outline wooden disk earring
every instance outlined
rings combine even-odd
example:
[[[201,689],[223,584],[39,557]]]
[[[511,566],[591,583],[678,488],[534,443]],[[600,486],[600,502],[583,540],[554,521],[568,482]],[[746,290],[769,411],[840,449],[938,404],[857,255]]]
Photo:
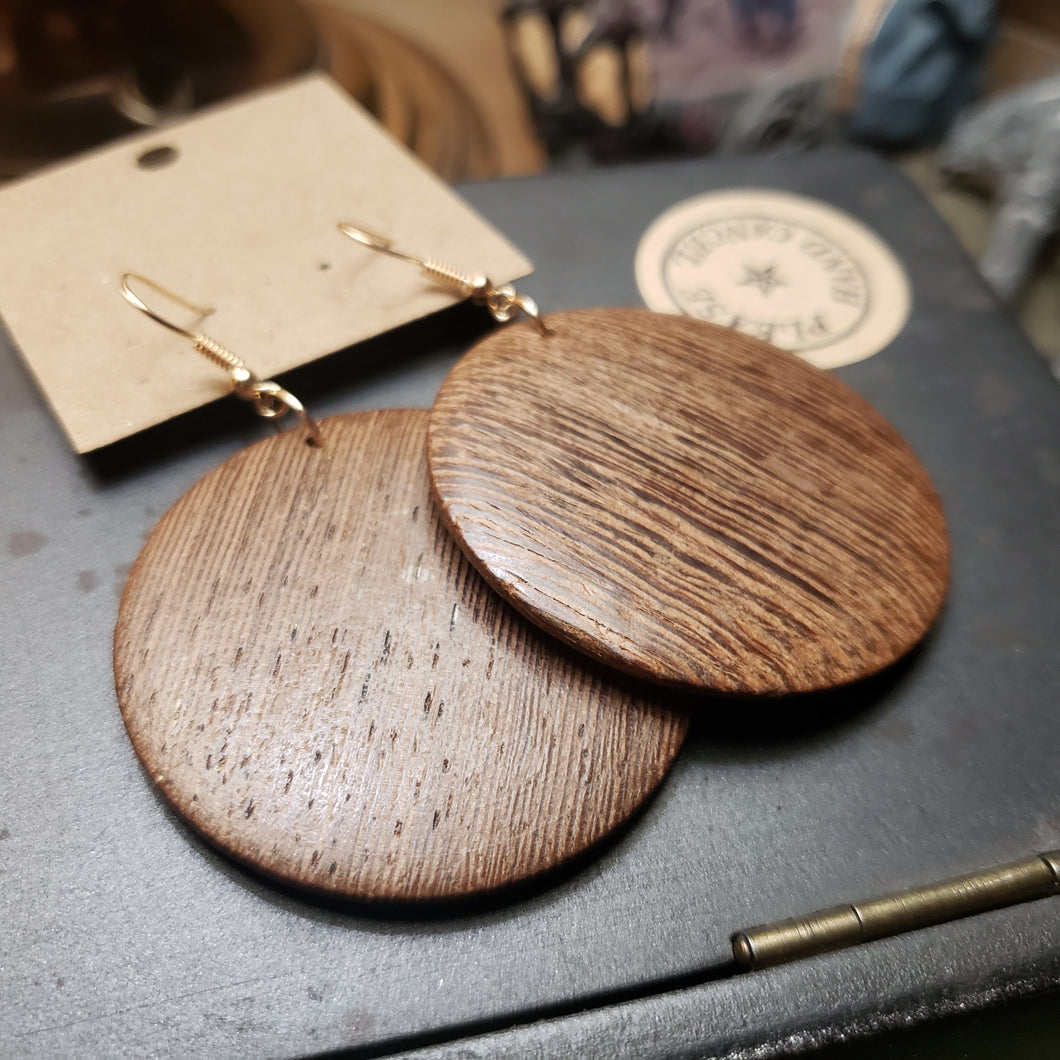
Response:
[[[479,278],[393,250],[388,241],[346,224],[339,229],[362,244],[419,266],[428,278],[483,304],[502,322],[521,310],[531,319],[493,333],[469,350],[444,380],[431,412],[427,451],[432,487],[444,521],[488,583],[539,627],[597,660],[651,681],[698,691],[766,695],[821,690],[872,675],[898,659],[921,639],[940,610],[947,583],[949,547],[942,507],[928,475],[896,429],[863,399],[832,376],[759,340],[700,320],[633,309],[601,308],[541,315],[531,300]]]
[[[289,392],[257,377],[218,343],[156,315],[132,292],[128,275],[122,289],[137,308],[183,336],[231,374],[236,391],[268,416],[294,409],[304,427],[279,433],[236,454],[190,489],[156,525],[128,577],[115,630],[114,663],[118,699],[129,736],[149,775],[179,815],[226,854],[270,877],[320,893],[366,901],[453,899],[528,879],[584,851],[625,821],[660,783],[681,744],[689,721],[657,691],[588,661],[543,635],[487,587],[445,530],[431,499],[425,457],[428,412],[399,410],[341,415],[315,423]]]

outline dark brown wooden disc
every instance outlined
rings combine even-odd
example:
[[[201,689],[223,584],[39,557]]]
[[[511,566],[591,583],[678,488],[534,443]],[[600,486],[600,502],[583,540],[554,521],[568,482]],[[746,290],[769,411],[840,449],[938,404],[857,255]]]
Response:
[[[496,331],[472,349],[446,378],[433,408],[427,449],[433,486],[445,519],[476,566],[497,590],[542,628],[599,660],[650,680],[698,689],[753,694],[801,692],[839,685],[874,673],[900,657],[920,639],[940,609],[948,577],[948,540],[941,506],[927,474],[895,429],[851,389],[793,356],[744,335],[692,319],[632,309],[593,309],[547,316],[552,335],[542,336],[529,322]]]
[[[120,706],[135,750],[169,801],[200,832],[233,856],[274,877],[319,891],[365,899],[428,899],[460,896],[527,878],[583,850],[627,818],[660,782],[683,739],[688,720],[633,682],[587,661],[541,633],[496,596],[468,564],[434,512],[424,457],[428,412],[394,411],[338,417],[324,422],[325,449],[311,449],[296,429],[268,439],[233,457],[190,490],[156,526],[129,576],[115,634],[115,671]]]

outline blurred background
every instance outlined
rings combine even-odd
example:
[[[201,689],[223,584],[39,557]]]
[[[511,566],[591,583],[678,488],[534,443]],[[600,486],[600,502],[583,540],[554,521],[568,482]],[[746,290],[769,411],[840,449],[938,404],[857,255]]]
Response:
[[[0,0],[0,178],[12,179],[130,132],[174,122],[204,106],[314,70],[325,70],[447,182],[465,181],[674,155],[800,150],[849,139],[886,151],[925,189],[1046,356],[1060,366],[1060,256],[1052,233],[1060,213],[1060,183],[1040,176],[1060,168],[1060,3],[1048,0],[444,0],[36,0]],[[999,138],[998,127],[1023,133]]]

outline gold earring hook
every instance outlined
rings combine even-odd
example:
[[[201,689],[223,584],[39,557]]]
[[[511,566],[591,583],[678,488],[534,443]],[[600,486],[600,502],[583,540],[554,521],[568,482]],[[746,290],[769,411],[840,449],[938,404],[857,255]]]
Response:
[[[129,282],[134,281],[150,288],[164,297],[196,313],[196,324],[214,312],[213,308],[201,307],[178,296],[149,279],[138,274],[127,273],[122,276],[121,289],[123,297],[136,308],[158,324],[187,338],[194,342],[198,341],[199,335],[167,319],[147,306],[131,287]]]
[[[497,322],[507,322],[520,310],[532,319],[543,335],[552,334],[540,314],[539,308],[532,298],[518,294],[511,284],[495,285],[484,275],[468,275],[450,266],[426,259],[416,257],[395,249],[390,240],[347,223],[338,223],[338,230],[361,245],[418,267],[425,276],[440,286],[453,291],[477,304],[484,305]]]
[[[199,332],[190,330],[168,319],[149,307],[132,288],[132,282],[149,287],[165,298],[198,314],[196,324],[215,310],[191,303],[144,276],[128,272],[121,278],[121,293],[128,302],[156,323],[190,340],[197,351],[228,373],[236,395],[252,404],[256,412],[264,418],[280,418],[290,411],[294,412],[307,430],[309,443],[315,447],[322,447],[323,441],[319,426],[296,397],[273,381],[261,379],[249,369],[245,362],[214,340]]]

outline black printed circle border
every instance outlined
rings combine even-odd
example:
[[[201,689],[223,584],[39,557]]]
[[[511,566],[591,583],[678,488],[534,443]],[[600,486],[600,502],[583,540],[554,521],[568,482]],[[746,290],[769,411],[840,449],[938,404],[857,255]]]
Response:
[[[864,269],[851,252],[836,240],[805,224],[785,220],[783,223],[807,233],[839,250],[861,277],[865,292],[864,303],[856,320],[840,332],[831,336],[825,341],[791,350],[798,354],[834,345],[850,336],[861,326],[873,307],[872,293],[868,277]],[[674,292],[667,278],[667,266],[678,245],[704,227],[723,222],[741,222],[759,219],[770,221],[777,220],[764,215],[735,215],[714,221],[707,221],[688,229],[667,246],[665,253],[661,256],[658,269],[660,281],[668,296],[684,315],[694,316],[683,307],[682,301]]]
[[[635,281],[644,304],[656,312],[685,315],[662,271],[679,241],[706,224],[742,216],[764,215],[780,223],[790,224],[827,241],[854,264],[865,284],[866,307],[857,326],[846,326],[839,338],[834,337],[827,343],[790,351],[822,370],[839,368],[870,358],[885,349],[899,335],[911,316],[914,295],[906,270],[897,255],[870,226],[848,212],[817,199],[781,189],[758,187],[710,190],[676,202],[658,214],[642,231],[634,256]],[[744,332],[764,339],[750,327]],[[784,342],[774,336],[774,344],[784,348]]]

